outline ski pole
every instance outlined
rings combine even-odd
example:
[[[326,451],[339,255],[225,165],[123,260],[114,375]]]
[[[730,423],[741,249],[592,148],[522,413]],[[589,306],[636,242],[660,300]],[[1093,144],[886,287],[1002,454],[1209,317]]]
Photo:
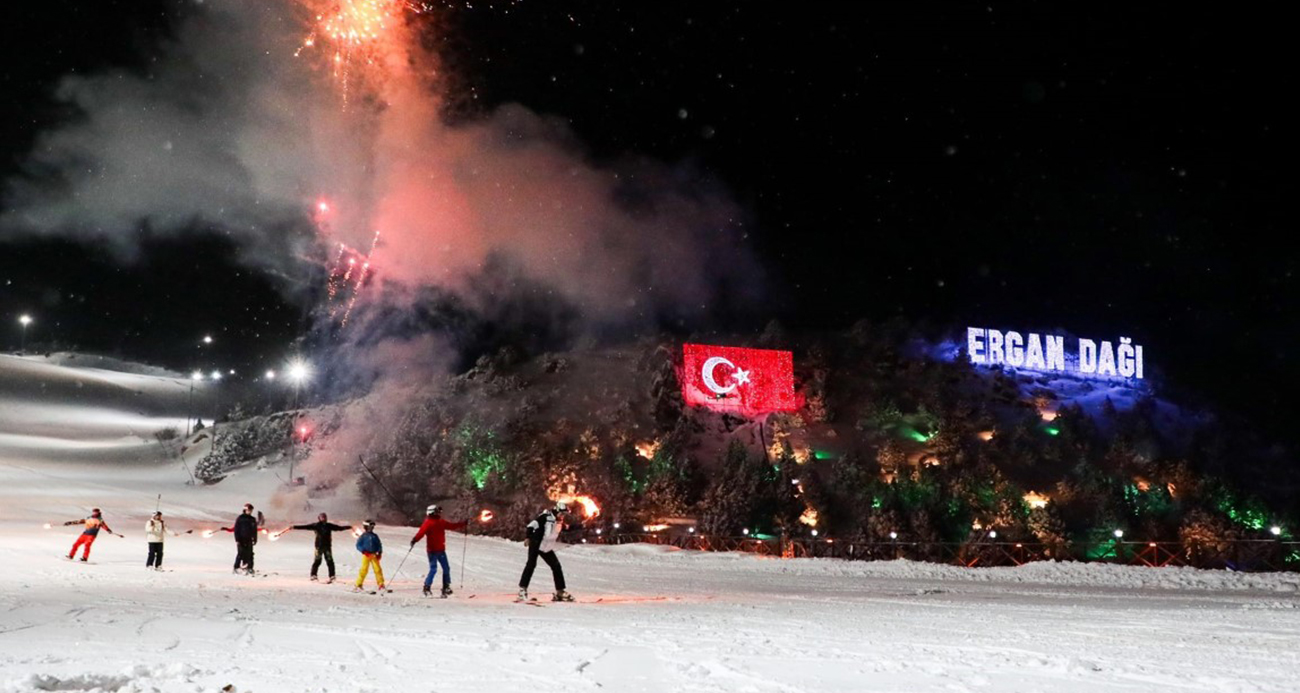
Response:
[[[464,589],[465,558],[467,553],[468,537],[468,525],[464,531],[464,536],[462,556],[461,567],[460,588],[463,592]]]
[[[404,556],[397,569],[393,574],[391,578],[388,582],[392,584],[396,582],[396,578],[413,549],[415,545],[411,545],[408,549],[407,553]]]

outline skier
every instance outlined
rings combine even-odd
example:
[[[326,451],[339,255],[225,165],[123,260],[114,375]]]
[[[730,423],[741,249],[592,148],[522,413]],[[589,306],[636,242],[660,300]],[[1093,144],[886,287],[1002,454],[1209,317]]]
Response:
[[[243,507],[243,512],[236,519],[233,527],[223,527],[222,531],[234,533],[234,537],[237,544],[237,554],[232,573],[239,573],[242,565],[246,574],[254,575],[254,546],[257,542],[259,521],[253,514],[254,505],[246,503]]]
[[[328,522],[327,514],[323,512],[318,515],[318,522],[300,525],[293,525],[288,529],[309,530],[315,532],[315,554],[310,573],[310,581],[318,581],[318,571],[323,559],[328,569],[328,583],[335,583],[336,575],[335,565],[332,553],[332,532],[352,530],[350,526],[343,526]]]
[[[517,602],[529,601],[527,590],[539,556],[543,559],[552,570],[556,590],[552,601],[574,601],[573,597],[565,590],[565,582],[562,569],[554,550],[558,536],[563,527],[564,516],[568,515],[568,504],[564,501],[558,501],[553,508],[543,512],[527,525],[528,547],[528,558],[521,577]]]
[[[148,520],[145,527],[146,537],[148,544],[148,553],[146,568],[150,568],[158,571],[162,571],[163,550],[165,534],[170,533],[174,536],[180,536],[180,533],[172,532],[166,528],[161,511],[156,511],[150,520]]]
[[[92,545],[97,537],[99,531],[102,527],[107,533],[123,536],[114,532],[103,520],[100,508],[93,508],[90,517],[64,522],[64,526],[83,524],[84,528],[83,532],[74,543],[67,557],[71,561],[79,547],[84,547],[81,561],[86,563]]]
[[[444,598],[452,594],[450,570],[445,545],[445,531],[449,529],[463,531],[468,527],[468,522],[450,522],[442,518],[441,509],[435,504],[428,506],[425,519],[415,536],[409,542],[413,548],[421,537],[426,537],[426,547],[429,563],[429,569],[423,585],[423,596],[431,596],[431,586],[440,563],[443,570],[443,576],[441,594]]]
[[[375,521],[368,519],[363,523],[364,531],[358,539],[356,545],[357,550],[363,554],[363,559],[355,586],[354,591],[359,592],[363,590],[364,579],[373,565],[379,592],[387,591],[384,582],[384,578],[380,562],[382,558],[382,543],[379,538],[374,532]]]

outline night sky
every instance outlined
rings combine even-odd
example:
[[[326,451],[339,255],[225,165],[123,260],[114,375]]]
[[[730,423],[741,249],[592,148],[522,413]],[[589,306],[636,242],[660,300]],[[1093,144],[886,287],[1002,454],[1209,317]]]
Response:
[[[454,4],[423,20],[443,59],[453,117],[469,118],[511,101],[568,121],[596,162],[638,155],[704,172],[720,181],[748,214],[749,240],[764,265],[767,302],[747,316],[756,332],[772,316],[799,329],[840,329],[861,318],[903,317],[943,324],[1068,331],[1101,339],[1130,336],[1147,346],[1147,362],[1185,390],[1254,419],[1274,437],[1294,439],[1285,392],[1297,389],[1296,265],[1289,199],[1294,148],[1287,27],[1279,18],[1177,6],[948,3],[525,2]],[[0,312],[15,328],[0,332],[0,345],[17,346],[17,313],[36,315],[29,339],[178,365],[202,333],[214,333],[231,362],[253,366],[282,356],[304,327],[302,306],[285,299],[276,281],[240,266],[232,243],[219,238],[153,238],[129,262],[63,239],[0,242]],[[169,1],[6,3],[0,72],[0,175],[14,176],[38,132],[71,116],[51,98],[59,77],[68,73],[147,66],[181,12]]]

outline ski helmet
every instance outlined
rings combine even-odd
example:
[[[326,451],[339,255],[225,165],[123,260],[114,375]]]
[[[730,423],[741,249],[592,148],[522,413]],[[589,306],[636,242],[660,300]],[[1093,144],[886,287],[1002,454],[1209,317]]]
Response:
[[[564,513],[568,512],[568,505],[567,501],[561,500],[556,502],[554,509],[554,513]]]
[[[430,504],[426,509],[426,514],[431,515],[436,514],[440,512],[440,507],[435,504]]]
[[[363,524],[363,528],[367,530],[373,530],[375,526],[375,522],[371,519],[366,519]]]

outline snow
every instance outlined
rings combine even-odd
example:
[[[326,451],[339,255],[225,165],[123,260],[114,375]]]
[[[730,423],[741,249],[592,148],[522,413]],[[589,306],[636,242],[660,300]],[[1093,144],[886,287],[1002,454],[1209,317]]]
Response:
[[[312,536],[299,530],[258,542],[256,562],[266,577],[233,576],[234,541],[224,532],[204,540],[200,531],[230,524],[245,501],[266,513],[270,530],[312,520],[322,510],[338,523],[359,522],[367,513],[348,486],[324,499],[279,484],[276,467],[242,469],[214,486],[192,486],[178,461],[164,457],[151,432],[185,419],[184,381],[148,373],[107,373],[56,363],[0,357],[0,566],[0,664],[0,691],[287,691],[595,691],[1045,691],[1300,691],[1300,576],[1043,562],[1016,568],[969,569],[903,561],[778,560],[738,554],[705,554],[646,545],[564,547],[559,553],[576,603],[529,607],[511,603],[525,554],[521,545],[493,538],[448,536],[456,595],[446,600],[419,597],[424,555],[405,551],[413,528],[379,526],[392,595],[350,593],[359,561],[346,532],[334,537],[340,584],[308,582]],[[109,524],[126,538],[101,534],[86,565],[63,558],[79,530],[59,523],[83,517],[90,506],[102,507]],[[166,541],[165,572],[145,571],[143,523],[159,502],[173,531],[197,530]],[[531,587],[543,599],[550,590],[550,571],[540,564]]]

